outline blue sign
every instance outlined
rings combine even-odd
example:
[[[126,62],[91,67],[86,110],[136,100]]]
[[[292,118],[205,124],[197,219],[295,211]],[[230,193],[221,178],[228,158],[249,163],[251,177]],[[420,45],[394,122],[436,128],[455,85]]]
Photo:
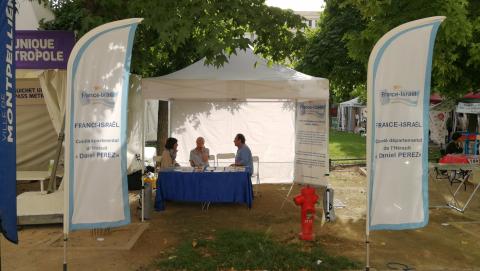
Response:
[[[16,157],[15,94],[15,48],[14,44],[15,38],[15,15],[16,11],[15,4],[15,0],[3,0],[0,4],[0,103],[0,188],[0,230],[7,239],[14,243],[18,243],[17,227],[16,198]]]

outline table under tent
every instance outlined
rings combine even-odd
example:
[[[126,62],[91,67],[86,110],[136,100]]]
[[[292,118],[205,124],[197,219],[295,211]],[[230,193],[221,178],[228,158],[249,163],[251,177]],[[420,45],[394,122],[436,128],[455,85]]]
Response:
[[[203,59],[183,69],[164,76],[142,79],[142,92],[145,100],[162,100],[169,101],[169,135],[178,139],[179,143],[177,158],[181,165],[188,165],[189,153],[195,146],[195,138],[202,135],[211,154],[232,153],[237,151],[232,141],[237,133],[243,133],[254,156],[258,156],[261,170],[262,182],[291,182],[293,178],[293,167],[295,156],[295,101],[323,100],[328,108],[329,91],[327,79],[310,76],[281,65],[268,65],[267,61],[255,55],[250,48],[245,51],[238,49],[221,68],[205,65]]]

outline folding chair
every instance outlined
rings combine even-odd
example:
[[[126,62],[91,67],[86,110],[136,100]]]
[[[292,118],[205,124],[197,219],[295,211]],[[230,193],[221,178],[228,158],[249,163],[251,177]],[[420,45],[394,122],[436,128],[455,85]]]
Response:
[[[453,193],[450,191],[452,194],[452,198],[448,204],[449,207],[453,209],[462,213],[464,213],[465,210],[468,206],[470,202],[480,187],[480,169],[478,166],[473,169],[473,174],[469,174],[464,177],[462,181],[457,188]],[[472,183],[474,186],[473,190],[469,196],[467,200],[463,206],[459,203],[456,197],[462,185],[466,186],[466,182]],[[472,176],[471,178],[469,177]]]
[[[209,155],[208,160],[210,166],[215,166],[215,155]]]
[[[217,166],[219,166],[220,162],[219,160],[221,159],[224,160],[230,160],[235,159],[235,153],[218,153],[216,157],[217,161]],[[234,163],[234,160],[233,161]]]
[[[260,173],[259,166],[259,158],[258,156],[254,156],[252,157],[253,163],[256,163],[256,172],[255,169],[255,165],[254,168],[253,172],[252,177],[256,177],[256,184],[260,184],[259,171]]]

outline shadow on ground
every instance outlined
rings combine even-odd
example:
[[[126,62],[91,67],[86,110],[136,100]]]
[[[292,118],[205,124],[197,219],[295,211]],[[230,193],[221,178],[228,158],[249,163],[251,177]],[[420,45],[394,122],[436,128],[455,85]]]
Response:
[[[212,204],[207,212],[201,210],[201,204],[168,202],[164,212],[154,212],[147,228],[132,247],[123,249],[119,244],[117,248],[105,247],[104,242],[118,244],[120,239],[127,240],[124,235],[130,234],[128,229],[121,228],[102,233],[86,233],[78,235],[69,249],[68,254],[69,270],[130,270],[147,269],[155,259],[165,258],[180,242],[201,238],[207,238],[215,232],[224,229],[234,229],[254,231],[267,233],[276,240],[287,243],[299,243],[297,236],[300,226],[300,209],[293,204],[292,197],[298,193],[300,186],[295,185],[290,196],[286,199],[291,184],[263,184],[254,187],[257,194],[251,211],[245,205],[235,204]],[[371,236],[371,266],[377,270],[389,270],[387,264],[394,262],[404,264],[417,270],[477,270],[480,265],[480,195],[474,197],[471,204],[464,214],[445,208],[446,203],[449,198],[449,183],[443,180],[438,181],[430,177],[430,220],[427,227],[415,230],[395,231],[374,231]],[[315,229],[317,239],[314,244],[322,247],[331,255],[344,256],[363,263],[365,259],[364,235],[365,231],[365,193],[366,181],[356,167],[333,171],[330,178],[332,185],[335,189],[336,203],[340,207],[336,209],[337,219],[334,223],[325,223],[320,217],[316,220]],[[2,240],[3,270],[60,270],[63,262],[63,250],[57,240],[62,231],[61,225],[26,227],[20,231],[20,246],[14,246]],[[137,202],[136,195],[131,194],[132,222],[138,223]],[[466,192],[462,190],[461,200],[465,200],[467,193],[473,189],[469,186]]]

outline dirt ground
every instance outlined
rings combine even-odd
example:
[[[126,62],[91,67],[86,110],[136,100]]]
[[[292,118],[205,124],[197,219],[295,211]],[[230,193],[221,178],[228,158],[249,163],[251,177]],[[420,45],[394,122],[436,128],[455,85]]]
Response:
[[[83,231],[72,233],[69,243],[68,256],[69,270],[136,270],[149,265],[153,260],[161,258],[181,241],[210,236],[217,230],[228,228],[262,231],[283,242],[300,242],[297,238],[300,216],[299,208],[293,204],[292,197],[298,193],[300,186],[295,185],[289,199],[285,199],[291,184],[263,184],[254,187],[257,194],[251,211],[245,205],[235,204],[212,204],[208,211],[202,211],[200,203],[183,203],[167,202],[166,210],[162,212],[154,212],[147,224],[138,221],[136,195],[131,193],[132,224],[126,227],[104,231]],[[450,184],[444,180],[439,181],[430,177],[430,220],[427,227],[415,230],[395,231],[376,231],[371,233],[371,265],[373,270],[389,270],[388,263],[401,263],[417,270],[480,270],[480,191],[464,214],[445,208],[449,195]],[[336,208],[337,221],[328,224],[319,217],[316,221],[315,228],[318,244],[334,255],[342,255],[364,263],[365,259],[365,195],[366,179],[356,167],[333,170],[329,180],[335,191],[336,203],[342,208]],[[20,245],[15,246],[2,240],[2,252],[3,270],[61,270],[63,260],[62,225],[24,226],[20,232]],[[466,192],[471,192],[473,188],[469,185]],[[463,200],[467,193],[462,190]],[[321,214],[321,204],[318,209]]]

